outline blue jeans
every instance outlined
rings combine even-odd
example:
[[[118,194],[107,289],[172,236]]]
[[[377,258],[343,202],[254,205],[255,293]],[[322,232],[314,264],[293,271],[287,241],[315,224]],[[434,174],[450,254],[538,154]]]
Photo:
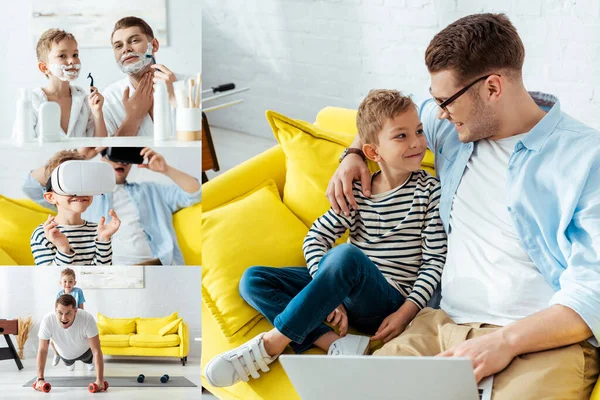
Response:
[[[329,251],[321,260],[314,278],[311,277],[306,267],[293,267],[279,268],[258,266],[247,269],[243,275],[239,285],[240,293],[244,300],[262,314],[284,335],[292,340],[291,347],[298,354],[310,348],[318,338],[333,329],[324,323],[328,315],[338,306],[343,303],[347,310],[349,325],[366,334],[374,334],[384,319],[399,308],[405,300],[401,293],[389,283],[371,260],[361,251],[353,245],[342,244]]]

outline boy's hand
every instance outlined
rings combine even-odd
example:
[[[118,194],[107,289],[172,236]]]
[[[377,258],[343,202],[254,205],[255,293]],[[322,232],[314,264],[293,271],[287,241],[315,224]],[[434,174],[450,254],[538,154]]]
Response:
[[[91,87],[92,91],[88,97],[88,100],[91,111],[94,116],[99,118],[102,117],[102,109],[104,101],[104,97],[100,93],[95,87]]]
[[[342,338],[347,334],[348,328],[348,321],[347,312],[344,305],[342,304],[339,306],[330,313],[326,320],[328,322],[333,326],[339,326],[339,334]]]
[[[140,153],[140,155],[149,160],[147,164],[138,164],[138,168],[148,169],[154,172],[165,173],[168,171],[168,165],[163,156],[157,153],[150,148],[146,147]]]
[[[397,311],[391,314],[383,320],[380,326],[373,337],[372,336],[370,341],[381,340],[386,343],[400,335],[414,318],[420,310],[418,306],[414,302],[407,300],[402,305]]]
[[[49,215],[47,220],[43,225],[43,229],[46,237],[48,241],[55,245],[57,249],[63,253],[68,255],[73,254],[67,237],[57,228],[58,224],[55,220],[55,216]]]
[[[141,120],[145,115],[149,113],[153,104],[153,99],[152,72],[146,72],[141,79],[135,92],[130,98],[129,96],[130,92],[129,85],[125,90],[123,94],[122,101],[127,115]]]
[[[98,241],[104,242],[108,242],[114,234],[119,229],[121,221],[118,218],[113,209],[109,210],[109,214],[111,217],[111,221],[105,225],[106,218],[103,216],[100,220],[97,229],[97,233]]]

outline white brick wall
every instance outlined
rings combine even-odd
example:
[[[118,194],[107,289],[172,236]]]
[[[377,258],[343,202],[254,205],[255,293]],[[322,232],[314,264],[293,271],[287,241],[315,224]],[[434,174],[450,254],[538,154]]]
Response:
[[[252,90],[238,96],[246,100],[243,104],[213,112],[208,115],[211,124],[252,134],[270,137],[271,133],[264,116],[265,110],[272,109],[294,118],[313,121],[318,111],[328,105],[355,108],[371,88],[395,88],[414,95],[415,101],[422,101],[428,95],[429,79],[424,62],[424,52],[432,37],[449,23],[465,15],[478,12],[505,12],[518,29],[526,48],[524,78],[527,89],[545,91],[558,95],[564,111],[600,130],[600,0],[203,0],[203,75],[205,88],[232,81],[239,87],[249,86]]]

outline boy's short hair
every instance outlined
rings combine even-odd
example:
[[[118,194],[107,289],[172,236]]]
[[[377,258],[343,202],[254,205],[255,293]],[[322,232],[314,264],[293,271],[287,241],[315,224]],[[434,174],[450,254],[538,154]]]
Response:
[[[45,180],[49,179],[54,169],[64,162],[74,160],[85,160],[85,157],[79,153],[75,150],[62,150],[52,156],[48,161],[44,169]]]
[[[53,45],[57,45],[64,40],[69,40],[76,41],[74,35],[63,30],[59,29],[49,29],[42,34],[38,41],[36,48],[36,54],[38,61],[44,62],[48,62],[48,55],[51,50]]]
[[[153,31],[149,24],[142,19],[134,16],[129,16],[121,19],[116,22],[111,35],[111,45],[114,34],[117,30],[122,29],[133,27],[139,27],[142,31],[148,38],[150,40],[154,39]]]
[[[410,97],[402,95],[402,93],[396,90],[375,89],[370,91],[360,105],[357,113],[356,122],[359,136],[363,144],[378,144],[378,135],[382,130],[386,120],[393,118],[405,112],[411,107],[417,107]]]
[[[72,295],[68,294],[63,294],[56,299],[55,303],[55,307],[59,304],[60,304],[67,307],[72,306],[73,308],[77,308],[77,304],[75,299]]]
[[[71,276],[74,280],[76,279],[76,275],[74,270],[70,268],[66,268],[61,271],[61,278],[65,276]]]
[[[451,70],[455,72],[461,84],[466,84],[470,81],[490,73],[497,73],[502,70],[515,77],[521,78],[525,52],[524,46],[514,26],[505,14],[484,13],[466,16],[452,23],[434,36],[425,52],[425,62],[430,73]]]

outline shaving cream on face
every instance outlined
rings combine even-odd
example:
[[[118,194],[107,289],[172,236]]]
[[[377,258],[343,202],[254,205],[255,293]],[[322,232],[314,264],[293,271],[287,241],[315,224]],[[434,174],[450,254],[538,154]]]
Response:
[[[146,68],[152,61],[152,44],[148,43],[147,51],[145,53],[141,53],[131,52],[124,54],[118,62],[118,65],[122,72],[126,74],[131,75],[137,74]],[[123,64],[125,59],[132,56],[135,56],[139,58],[137,62],[129,64]]]
[[[66,65],[60,64],[50,64],[48,67],[52,75],[56,77],[62,81],[72,81],[78,78],[80,67],[81,69],[81,64]]]

